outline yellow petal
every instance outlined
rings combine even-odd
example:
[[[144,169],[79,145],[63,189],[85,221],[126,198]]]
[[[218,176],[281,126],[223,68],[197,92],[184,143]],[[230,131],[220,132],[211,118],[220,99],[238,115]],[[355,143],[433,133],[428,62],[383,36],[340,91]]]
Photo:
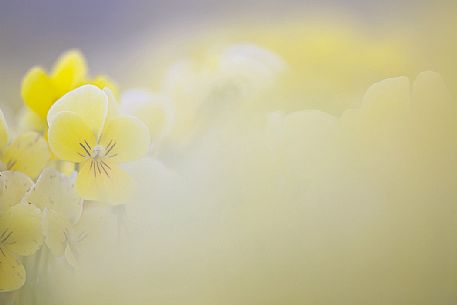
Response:
[[[33,181],[26,175],[22,173],[18,172],[8,171],[0,172],[0,213],[5,211],[12,206],[16,204],[20,203],[25,194],[31,189],[33,185]]]
[[[0,292],[6,292],[18,289],[23,286],[26,278],[26,275],[24,267],[17,259],[17,258],[6,250],[2,250],[0,253]]]
[[[71,225],[70,221],[57,212],[52,210],[46,210],[45,214],[43,218],[43,229],[45,237],[45,242],[47,246],[51,251],[54,256],[60,256],[64,255],[64,251],[66,246],[67,236],[69,229]]]
[[[57,99],[59,95],[51,79],[41,67],[34,67],[27,73],[23,79],[21,93],[23,99],[26,106],[34,112],[43,120],[45,121],[48,110]]]
[[[82,162],[88,154],[89,154],[96,143],[96,139],[92,130],[80,116],[71,112],[60,112],[53,120],[49,127],[48,134],[48,139],[49,145],[53,153],[60,159],[75,162]]]
[[[73,90],[61,97],[50,109],[47,117],[48,125],[52,125],[53,121],[60,112],[66,111],[73,112],[80,116],[97,137],[102,129],[105,121],[108,109],[108,98],[104,91],[92,85],[84,85]]]
[[[29,204],[23,203],[14,206],[7,210],[0,218],[0,236],[3,236],[2,246],[17,255],[24,256],[32,255],[34,253],[38,250],[42,243],[43,237],[41,227],[41,219],[40,210]]]
[[[87,71],[87,67],[86,62],[83,56],[79,51],[75,50],[70,50],[62,55],[55,64],[52,75],[52,79],[59,93],[62,95],[79,85],[84,81]]]
[[[46,164],[50,157],[50,153],[46,142],[42,136],[34,132],[27,132],[18,136],[13,142],[5,151],[3,158],[8,170],[20,171],[28,175],[33,179],[37,177]]]
[[[45,168],[38,178],[36,184],[30,192],[26,194],[24,201],[33,204],[41,209],[50,209],[57,212],[67,219],[72,222],[76,221],[79,217],[81,212],[81,199],[77,194],[74,189],[73,183],[71,178],[51,168]]]
[[[102,75],[96,77],[92,80],[89,83],[96,86],[101,89],[108,88],[110,89],[115,97],[118,97],[119,93],[119,91],[116,85],[109,77]]]
[[[0,152],[5,148],[8,142],[8,129],[5,118],[3,113],[0,108]]]
[[[122,162],[135,160],[144,156],[148,150],[150,142],[150,138],[147,126],[140,120],[134,117],[126,116],[121,116],[108,121],[102,134],[99,142],[105,149],[106,156],[117,162]]]
[[[112,204],[120,204],[127,203],[130,198],[131,198],[133,189],[133,182],[130,176],[116,164],[107,160],[103,163],[92,160],[87,160],[82,164],[76,180],[76,190],[84,199],[104,202]]]

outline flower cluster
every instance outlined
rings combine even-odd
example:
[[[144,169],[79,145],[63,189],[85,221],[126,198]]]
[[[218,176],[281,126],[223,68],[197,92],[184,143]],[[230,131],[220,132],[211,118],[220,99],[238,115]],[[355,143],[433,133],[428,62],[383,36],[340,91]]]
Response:
[[[88,77],[86,61],[81,53],[74,50],[64,53],[58,60],[50,75],[42,67],[34,67],[24,75],[21,92],[24,105],[17,125],[9,128],[4,115],[0,112],[0,293],[26,288],[31,279],[35,284],[43,269],[43,257],[47,263],[50,257],[74,267],[78,266],[84,253],[82,244],[94,234],[93,207],[124,213],[123,205],[133,200],[139,176],[134,178],[123,164],[137,160],[146,160],[171,148],[182,147],[199,131],[198,124],[208,124],[210,118],[219,116],[214,106],[220,105],[219,101],[241,107],[236,101],[252,99],[268,88],[285,68],[285,64],[279,56],[253,45],[244,44],[228,48],[207,62],[198,63],[192,61],[178,62],[165,73],[163,87],[156,93],[140,90],[130,90],[120,95],[114,83],[106,76]],[[122,226],[122,217],[117,217],[118,231]],[[203,105],[212,113],[202,112]]]
[[[117,90],[112,81],[104,76],[89,78],[84,58],[79,51],[68,51],[59,58],[51,74],[47,74],[41,67],[34,67],[25,75],[22,85],[22,96],[25,107],[18,125],[10,129],[4,115],[0,109],[0,293],[20,289],[41,268],[40,257],[46,255],[58,258],[63,257],[70,266],[77,266],[80,246],[91,232],[89,222],[84,219],[90,213],[91,205],[101,205],[107,209],[114,205],[126,204],[130,201],[134,192],[133,180],[122,167],[123,163],[143,158],[148,154],[151,139],[148,126],[138,118],[120,110],[116,100]]]

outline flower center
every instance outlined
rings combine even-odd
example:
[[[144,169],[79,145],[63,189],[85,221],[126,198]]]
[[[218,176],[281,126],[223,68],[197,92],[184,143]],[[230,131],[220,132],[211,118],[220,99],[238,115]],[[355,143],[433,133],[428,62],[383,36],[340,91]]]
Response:
[[[92,151],[91,158],[98,160],[104,157],[105,157],[105,147],[104,147],[100,145],[96,145],[93,149]]]
[[[79,143],[79,145],[81,149],[76,153],[79,155],[87,159],[92,159],[97,161],[102,159],[105,158],[111,158],[117,156],[117,155],[113,150],[117,143],[112,140],[105,146],[97,144],[92,148],[90,144],[85,140],[84,141]]]
[[[116,144],[112,139],[106,146],[97,144],[92,148],[90,144],[85,140],[79,143],[81,150],[77,153],[81,156],[90,161],[90,167],[89,169],[93,174],[95,178],[99,175],[106,175],[108,178],[110,175],[111,168],[107,162],[106,163],[107,159],[115,157],[117,155],[114,151]]]

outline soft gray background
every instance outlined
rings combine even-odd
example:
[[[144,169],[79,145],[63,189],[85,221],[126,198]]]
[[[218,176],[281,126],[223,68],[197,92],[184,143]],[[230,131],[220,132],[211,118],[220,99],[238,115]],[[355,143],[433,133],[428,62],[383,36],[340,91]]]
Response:
[[[90,0],[68,1],[48,0],[44,1],[20,0],[14,1],[0,0],[0,102],[3,106],[17,103],[19,98],[20,80],[29,67],[39,64],[49,68],[58,55],[69,48],[80,48],[87,57],[91,70],[95,73],[108,73],[122,84],[125,77],[126,60],[133,60],[125,55],[134,53],[135,48],[140,48],[145,39],[151,41],[160,36],[163,42],[169,33],[180,33],[184,35],[190,30],[202,30],[213,22],[225,22],[235,24],[240,19],[256,22],[273,19],[286,20],[293,16],[298,16],[320,11],[334,11],[343,12],[360,20],[387,22],[393,16],[409,10],[411,6],[418,7],[422,1],[370,1],[358,0],[342,1],[332,0],[296,1],[292,0],[240,1],[214,1],[208,0],[188,1],[184,0],[150,1],[145,0],[133,1],[114,0],[110,1]],[[141,63],[132,62],[135,66]]]

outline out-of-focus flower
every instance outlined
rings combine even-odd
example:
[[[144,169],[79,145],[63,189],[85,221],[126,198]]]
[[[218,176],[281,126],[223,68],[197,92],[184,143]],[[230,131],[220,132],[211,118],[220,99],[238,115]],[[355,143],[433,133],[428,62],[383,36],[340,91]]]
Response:
[[[28,175],[32,178],[36,177],[44,167],[49,159],[50,155],[46,141],[38,133],[32,132],[26,132],[18,136],[8,145],[8,131],[6,123],[4,119],[3,114],[0,109],[0,169],[19,171]]]
[[[412,148],[411,144],[417,143],[417,140],[424,139],[429,135],[428,128],[442,128],[440,137],[435,137],[435,140],[443,140],[444,136],[452,137],[455,128],[454,117],[457,113],[457,107],[443,79],[438,73],[428,71],[420,73],[414,81],[406,77],[400,77],[385,79],[371,86],[367,91],[360,107],[347,110],[343,115],[341,120],[346,134],[357,141],[361,139],[368,141],[370,145],[363,145],[368,149],[375,151],[381,145],[386,145],[384,141],[389,140],[391,145],[397,148],[406,144]],[[427,138],[428,143],[435,143],[432,138]]]
[[[29,190],[33,183],[26,175],[16,172],[6,171],[0,173],[0,278],[0,292],[11,291],[19,288],[24,284],[26,277],[25,269],[19,257],[32,255],[38,250],[42,243],[41,222],[40,211],[34,205],[23,203],[19,203],[24,194]]]
[[[420,70],[433,68],[434,71],[438,71],[449,84],[449,90],[455,95],[457,95],[457,86],[451,84],[457,84],[457,59],[455,51],[457,47],[457,35],[454,34],[457,27],[457,2],[453,1],[443,1],[438,4],[427,6],[419,13],[420,18],[414,22],[402,23],[401,38],[409,42],[419,54],[416,64],[420,65]],[[418,15],[413,13],[412,17],[416,19]],[[394,27],[397,34],[400,27]],[[428,18],[421,18],[426,15]]]
[[[437,73],[429,71],[420,73],[413,82],[407,77],[388,78],[373,85],[367,90],[361,107],[349,110],[343,113],[341,120],[342,129],[345,140],[353,149],[353,155],[362,160],[367,159],[371,162],[377,162],[380,171],[392,170],[391,174],[396,176],[400,173],[409,176],[414,176],[416,180],[425,175],[414,172],[426,169],[427,177],[439,176],[444,179],[442,172],[452,168],[454,157],[457,152],[457,144],[454,140],[457,127],[455,117],[457,117],[457,105],[455,101],[441,76]],[[410,179],[407,183],[413,183],[414,179]]]
[[[292,21],[281,24],[272,24],[261,27],[254,27],[250,30],[235,32],[234,36],[253,41],[276,53],[286,61],[290,68],[281,80],[271,98],[265,100],[259,109],[270,109],[274,111],[278,110],[287,112],[305,109],[317,109],[336,115],[357,103],[363,95],[367,87],[378,80],[395,75],[408,73],[414,70],[414,53],[406,43],[393,37],[387,37],[380,33],[376,36],[363,30],[365,27],[344,19],[335,20],[322,16],[304,21]]]
[[[175,111],[174,123],[170,135],[170,141],[180,145],[186,144],[192,137],[197,130],[217,122],[221,122],[230,117],[236,117],[250,110],[266,92],[269,92],[287,66],[286,62],[279,56],[269,50],[253,44],[235,44],[228,47],[211,50],[199,58],[190,58],[179,61],[168,69],[161,84],[161,89],[164,94],[171,97]]]
[[[109,105],[113,105],[112,95],[92,85],[84,85],[66,94],[53,105],[48,114],[49,135],[48,133],[50,147],[58,159],[70,161],[79,164],[79,169],[76,181],[76,190],[84,199],[115,203],[121,203],[126,201],[131,191],[131,179],[121,168],[118,164],[137,159],[145,155],[148,151],[150,140],[147,126],[140,120],[134,117],[118,115]]]
[[[156,94],[148,91],[140,90],[129,90],[122,95],[120,103],[120,112],[137,117],[144,122],[149,129],[149,131],[151,138],[151,142],[156,146],[165,137],[169,134],[173,127],[174,121],[174,106],[170,98],[164,95]]]
[[[92,79],[88,78],[87,73],[87,64],[82,54],[78,51],[74,50],[70,50],[63,54],[56,63],[50,75],[48,75],[44,69],[40,67],[34,67],[28,71],[23,80],[21,93],[25,104],[33,114],[31,114],[25,111],[21,119],[22,128],[30,128],[37,131],[45,129],[47,113],[51,106],[62,96],[71,90],[84,84],[93,84],[101,88],[108,87],[112,90],[116,91],[117,89],[111,80],[105,76],[98,76]]]
[[[107,213],[107,209],[100,206],[92,205],[94,206],[86,206],[77,222],[68,227],[65,233],[65,243],[64,256],[69,265],[74,268],[78,268],[90,258],[93,253],[100,250],[96,248],[102,247],[107,244],[113,243],[117,236],[114,222],[116,218],[112,214]]]
[[[240,57],[252,59],[245,50],[245,46],[256,46],[280,58],[287,66],[275,81],[274,86],[269,87],[267,93],[256,99],[251,100],[251,108],[245,109],[255,113],[278,111],[288,112],[306,109],[318,109],[338,116],[346,109],[355,105],[361,98],[367,87],[379,80],[396,75],[415,74],[418,70],[417,49],[401,35],[394,35],[383,29],[370,30],[365,23],[359,25],[356,21],[331,15],[322,15],[283,22],[273,21],[257,25],[242,23],[228,27],[214,28],[205,35],[197,37],[185,46],[188,50],[189,60],[178,62],[171,72],[172,80],[186,80],[180,82],[180,89],[190,90],[192,97],[196,96],[198,79],[204,74],[201,66],[209,66],[216,70],[219,65],[218,61],[223,53],[232,57],[241,64],[244,60],[238,60],[240,51],[246,54]],[[182,55],[174,55],[176,51],[167,47],[160,51],[154,43],[155,52],[149,48],[144,51],[143,64],[132,74],[153,80],[155,87],[159,86],[162,77],[157,71],[167,71],[166,65]],[[177,100],[177,125],[179,126],[181,108],[190,106],[184,91],[184,99]],[[262,80],[271,73],[266,69],[267,73],[257,74],[258,80]],[[250,71],[236,64],[232,67],[242,71]],[[221,46],[233,46],[221,51]],[[423,38],[422,32],[418,30],[418,34]],[[245,68],[256,66],[249,64]],[[253,71],[262,71],[256,67]],[[185,75],[194,75],[193,79]],[[225,59],[226,63],[234,61]],[[254,91],[244,90],[250,94]],[[433,37],[448,37],[439,35]],[[269,64],[270,68],[276,66]]]
[[[43,226],[45,238],[45,242],[48,247],[55,256],[62,256],[68,241],[67,234],[71,227],[76,223],[80,216],[82,207],[82,200],[78,194],[74,191],[73,179],[51,168],[46,168],[40,175],[31,191],[27,193],[23,199],[24,203],[33,204],[43,211]]]
[[[45,242],[53,254],[62,258],[74,269],[83,269],[86,267],[90,268],[92,262],[105,255],[114,245],[118,245],[119,241],[117,232],[118,228],[117,219],[114,215],[112,209],[107,209],[104,204],[93,202],[85,202],[84,207],[80,212],[71,216],[77,216],[77,220],[73,221],[60,212],[48,210],[44,212],[43,220],[43,227],[45,235]]]

